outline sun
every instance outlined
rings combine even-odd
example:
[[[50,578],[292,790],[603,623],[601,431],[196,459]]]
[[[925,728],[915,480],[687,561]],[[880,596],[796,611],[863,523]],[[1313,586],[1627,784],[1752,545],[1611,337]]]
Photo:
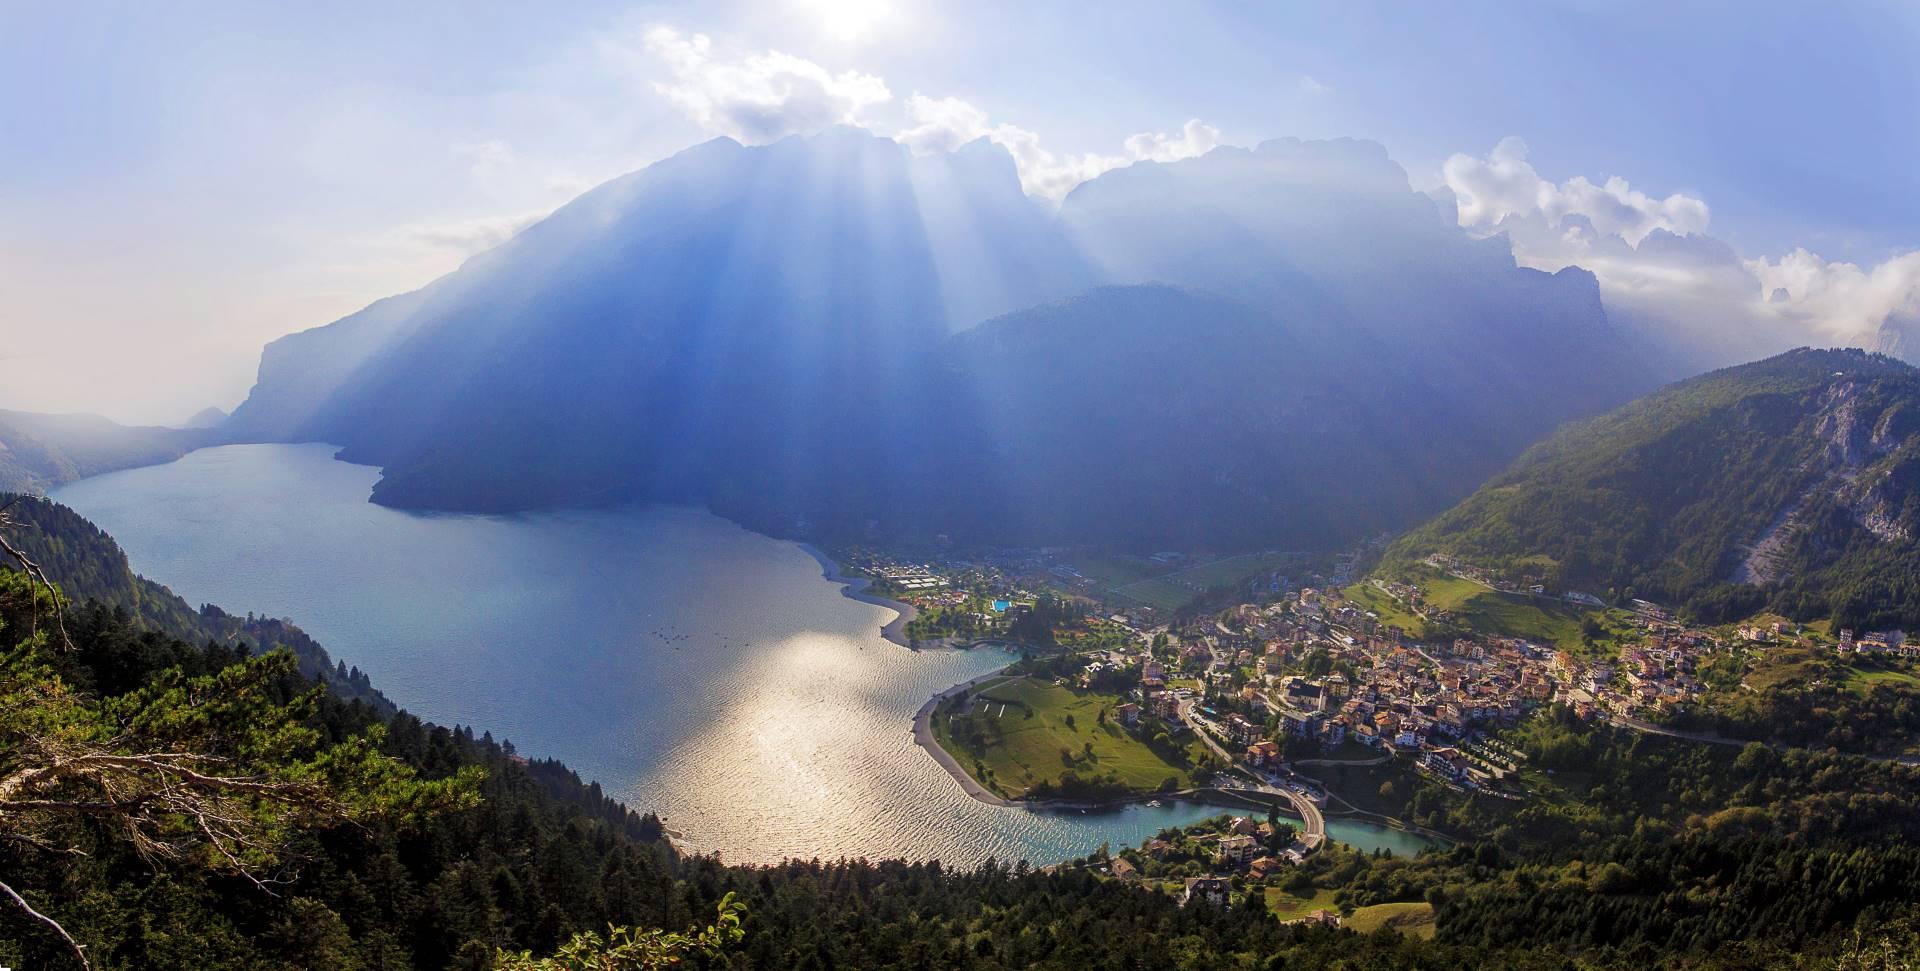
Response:
[[[862,39],[896,13],[896,4],[891,0],[793,0],[804,13],[815,22],[823,33],[836,40],[845,42]]]

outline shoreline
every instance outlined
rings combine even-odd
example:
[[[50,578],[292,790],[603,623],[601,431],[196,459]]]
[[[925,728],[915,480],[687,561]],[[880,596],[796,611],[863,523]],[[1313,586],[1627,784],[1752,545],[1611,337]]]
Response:
[[[982,803],[1003,808],[1015,807],[1028,808],[1028,803],[1005,799],[989,791],[970,775],[938,741],[934,736],[931,725],[931,717],[939,704],[980,684],[1003,676],[1004,667],[953,686],[935,694],[919,709],[914,718],[912,731],[917,744],[930,755],[956,780],[967,795]]]
[[[1229,812],[1249,806],[1272,806],[1287,816],[1307,822],[1291,799],[1261,798],[1262,794],[1204,786],[1167,792],[1138,793],[1096,802],[1073,802],[1062,800],[1006,799],[983,787],[934,737],[930,718],[941,703],[977,686],[1006,676],[1002,667],[936,693],[916,713],[912,727],[916,743],[949,773],[968,796],[986,805],[1037,812],[1060,811],[1116,811],[1128,806],[1164,799],[1191,802]],[[1367,812],[1341,800],[1349,809],[1344,813],[1380,820],[1369,824],[1425,839],[1443,847],[1457,844],[1453,837],[1383,814]]]
[[[864,592],[873,582],[867,577],[850,577],[842,574],[838,563],[811,543],[797,542],[798,546],[819,562],[824,579],[842,586],[841,595],[856,601],[893,610],[897,616],[881,628],[880,635],[890,642],[910,650],[918,650],[905,635],[906,626],[919,615],[917,608],[911,604]]]
[[[1001,808],[1017,808],[1035,812],[1116,810],[1125,806],[1165,798],[1207,803],[1193,797],[1204,789],[1182,790],[1169,793],[1136,793],[1108,800],[1089,802],[1054,800],[1006,799],[988,790],[969,774],[933,735],[930,718],[940,703],[986,682],[1005,677],[1003,667],[951,687],[933,695],[915,714],[913,734],[917,743],[950,773],[969,796],[982,803]]]

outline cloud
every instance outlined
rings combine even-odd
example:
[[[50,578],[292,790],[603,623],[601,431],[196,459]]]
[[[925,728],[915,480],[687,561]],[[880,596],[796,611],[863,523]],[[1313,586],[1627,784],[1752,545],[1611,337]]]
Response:
[[[1135,159],[1169,162],[1205,154],[1220,144],[1218,129],[1203,123],[1198,119],[1190,119],[1183,127],[1179,135],[1173,136],[1162,133],[1138,133],[1126,139],[1124,145],[1129,154]]]
[[[394,235],[401,241],[439,250],[450,250],[465,256],[495,247],[548,215],[547,210],[513,215],[481,217],[441,223],[418,224],[401,227]]]
[[[1297,86],[1302,93],[1311,96],[1322,96],[1330,93],[1333,89],[1310,75],[1303,75],[1298,79]]]
[[[918,154],[950,152],[967,143],[982,137],[991,137],[994,131],[986,112],[971,103],[957,97],[931,98],[917,92],[906,98],[905,107],[913,125],[898,132],[894,138]]]
[[[1485,159],[1456,153],[1443,164],[1443,178],[1458,200],[1460,225],[1478,229],[1492,229],[1509,216],[1539,214],[1556,227],[1569,216],[1583,216],[1596,232],[1619,236],[1633,245],[1657,228],[1681,235],[1705,231],[1711,213],[1703,200],[1677,193],[1660,200],[1632,188],[1625,179],[1615,176],[1598,186],[1579,175],[1557,185],[1540,177],[1527,159],[1528,147],[1519,137],[1503,138]]]
[[[1759,291],[1768,295],[1768,310],[1830,334],[1840,339],[1913,358],[1920,357],[1920,251],[1910,251],[1890,258],[1866,270],[1850,262],[1832,262],[1799,247],[1776,261],[1758,257],[1743,264],[1757,281]],[[1786,299],[1775,301],[1771,295],[1784,289]]]
[[[1140,160],[1171,161],[1203,154],[1220,144],[1219,130],[1196,119],[1188,121],[1177,134],[1147,132],[1135,134],[1123,140],[1124,154],[1062,153],[1043,147],[1038,133],[1011,124],[993,124],[986,110],[957,97],[933,98],[915,92],[904,102],[911,124],[893,136],[919,154],[950,151],[983,137],[1005,148],[1014,159],[1026,193],[1057,202],[1076,186],[1109,170]]]
[[[916,92],[904,100],[905,126],[889,126],[872,115],[894,99],[883,78],[853,70],[835,73],[809,60],[770,50],[758,53],[723,53],[709,36],[659,25],[646,31],[638,46],[609,40],[603,50],[638,75],[652,77],[663,63],[672,80],[651,82],[652,87],[702,128],[748,143],[762,143],[792,134],[808,134],[833,125],[852,125],[888,135],[919,154],[951,151],[983,137],[1005,148],[1015,160],[1026,193],[1057,202],[1079,184],[1109,170],[1140,160],[1171,161],[1201,155],[1220,144],[1219,130],[1194,118],[1175,133],[1141,132],[1124,139],[1121,153],[1062,152],[1043,145],[1036,131],[993,120],[984,109],[959,97],[933,97]]]
[[[986,138],[1006,149],[1015,161],[1025,192],[1058,202],[1077,184],[1128,162],[1129,158],[1091,153],[1073,154],[1057,153],[1041,146],[1039,134],[1010,124],[992,124],[986,111],[964,100],[956,97],[932,98],[915,92],[905,103],[912,125],[893,136],[914,151],[923,154],[953,150],[976,139]]]
[[[1444,186],[1457,200],[1459,223],[1473,232],[1506,234],[1519,263],[1550,271],[1574,264],[1595,272],[1611,314],[1692,355],[1696,366],[1714,366],[1752,359],[1804,344],[1858,346],[1920,359],[1920,251],[1900,254],[1870,268],[1828,260],[1801,248],[1778,259],[1742,259],[1728,244],[1708,235],[1710,209],[1704,200],[1678,193],[1657,200],[1616,175],[1597,185],[1581,176],[1556,184],[1541,177],[1527,161],[1525,142],[1507,137],[1485,159],[1456,154],[1443,165]]]
[[[568,198],[576,197],[595,187],[599,182],[592,178],[570,172],[560,172],[548,176],[542,183],[544,189],[551,193]]]
[[[1128,158],[1094,153],[1058,154],[1041,146],[1039,134],[1009,125],[996,127],[992,140],[1008,149],[1020,171],[1023,188],[1030,194],[1057,202],[1065,197],[1073,188],[1110,170],[1127,164]]]
[[[773,50],[730,57],[717,52],[710,38],[702,34],[687,35],[664,25],[645,32],[644,51],[667,66],[672,79],[653,86],[703,129],[748,143],[764,143],[788,135],[815,132],[835,124],[862,125],[866,111],[893,99],[882,78],[850,70],[835,74],[812,61]]]
[[[451,146],[450,150],[454,157],[465,162],[471,174],[477,178],[484,178],[512,167],[516,160],[512,145],[505,140],[495,138],[473,143],[462,143]]]

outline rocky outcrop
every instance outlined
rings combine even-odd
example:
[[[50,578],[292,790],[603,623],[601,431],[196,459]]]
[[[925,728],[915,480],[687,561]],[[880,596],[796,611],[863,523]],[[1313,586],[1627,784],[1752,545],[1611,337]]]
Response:
[[[1733,583],[1768,585],[1784,580],[1788,574],[1786,551],[1804,526],[1807,513],[1819,500],[1831,496],[1850,510],[1856,523],[1883,542],[1911,543],[1914,533],[1902,517],[1904,498],[1895,496],[1889,487],[1890,471],[1879,467],[1889,455],[1920,440],[1920,432],[1904,399],[1890,403],[1874,395],[1862,382],[1848,380],[1835,382],[1824,391],[1810,429],[1818,449],[1803,470],[1811,475],[1810,482],[1748,546],[1729,577]]]

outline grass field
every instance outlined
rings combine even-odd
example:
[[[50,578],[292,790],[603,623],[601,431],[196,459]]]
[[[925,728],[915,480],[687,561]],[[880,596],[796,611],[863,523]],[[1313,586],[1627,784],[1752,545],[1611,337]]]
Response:
[[[1791,686],[1804,686],[1825,676],[1829,667],[1829,657],[1810,650],[1789,647],[1773,650],[1750,651],[1747,655],[1753,662],[1743,681],[1757,691],[1764,692],[1775,688]]]
[[[1309,897],[1296,897],[1277,887],[1269,887],[1264,890],[1267,909],[1277,918],[1283,921],[1304,918],[1316,910],[1337,910],[1334,900],[1335,891],[1330,889],[1317,889],[1315,894]]]
[[[1104,588],[1108,589],[1151,578],[1166,573],[1165,568],[1144,558],[1115,556],[1111,557],[1090,557],[1075,560],[1069,565]]]
[[[1198,596],[1199,592],[1161,578],[1152,578],[1110,589],[1108,593],[1164,611],[1177,610]]]
[[[1920,690],[1920,674],[1901,666],[1884,666],[1871,662],[1850,662],[1839,659],[1825,648],[1782,647],[1749,649],[1743,656],[1751,663],[1742,680],[1754,691],[1763,693],[1784,688],[1804,688],[1819,680],[1834,681],[1849,690],[1864,695],[1880,684]],[[1729,702],[1737,704],[1746,696],[1736,695]]]
[[[1920,688],[1920,676],[1910,671],[1891,669],[1863,668],[1850,665],[1846,669],[1847,673],[1845,682],[1847,687],[1864,694],[1877,684],[1889,684],[1897,687]]]
[[[1575,648],[1581,645],[1581,624],[1587,612],[1559,602],[1489,591],[1465,601],[1456,613],[1472,630],[1503,634]]]
[[[1176,610],[1215,586],[1239,584],[1252,577],[1292,562],[1292,555],[1284,553],[1256,553],[1229,557],[1192,567],[1170,570],[1147,559],[1134,557],[1090,557],[1074,561],[1072,566],[1108,593],[1162,610]]]
[[[1417,579],[1428,602],[1438,608],[1452,611],[1483,595],[1496,593],[1490,587],[1477,582],[1435,570],[1423,570]]]
[[[1226,584],[1237,584],[1251,577],[1286,565],[1296,558],[1291,554],[1277,552],[1246,554],[1222,559],[1176,572],[1168,577],[1203,589]]]
[[[1421,587],[1429,606],[1452,612],[1461,624],[1478,633],[1509,635],[1556,645],[1572,651],[1585,651],[1581,625],[1589,615],[1596,618],[1610,631],[1626,630],[1626,618],[1616,612],[1582,608],[1562,601],[1500,592],[1484,585],[1422,566],[1408,571],[1405,578]],[[1427,623],[1389,595],[1364,581],[1342,590],[1345,596],[1378,615],[1382,622],[1400,627],[1419,637],[1430,634]]]
[[[1433,905],[1423,902],[1381,904],[1358,908],[1343,921],[1343,926],[1361,933],[1389,930],[1424,939],[1432,939],[1436,929]]]
[[[1124,786],[1143,791],[1156,790],[1168,776],[1185,781],[1187,765],[1170,761],[1112,721],[1100,725],[1099,713],[1125,702],[1117,696],[1081,692],[1028,678],[1016,678],[994,684],[973,697],[969,710],[987,723],[988,743],[978,750],[953,737],[945,716],[935,717],[935,737],[970,772],[977,762],[987,770],[979,781],[1010,798],[1043,781],[1057,782],[1070,769],[1083,778],[1113,773]]]
[[[1423,635],[1426,627],[1424,620],[1411,612],[1400,602],[1367,582],[1363,581],[1342,590],[1342,594],[1362,608],[1375,614],[1381,623],[1398,627],[1417,636]]]

